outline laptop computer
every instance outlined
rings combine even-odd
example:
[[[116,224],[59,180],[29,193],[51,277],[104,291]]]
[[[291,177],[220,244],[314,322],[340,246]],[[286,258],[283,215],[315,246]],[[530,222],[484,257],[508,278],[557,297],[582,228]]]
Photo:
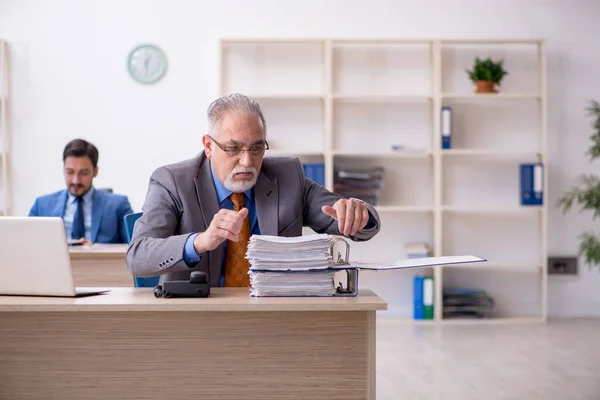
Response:
[[[95,295],[108,292],[110,290],[103,290],[75,288],[63,219],[59,217],[0,217],[0,295],[52,296],[67,297],[77,297]]]

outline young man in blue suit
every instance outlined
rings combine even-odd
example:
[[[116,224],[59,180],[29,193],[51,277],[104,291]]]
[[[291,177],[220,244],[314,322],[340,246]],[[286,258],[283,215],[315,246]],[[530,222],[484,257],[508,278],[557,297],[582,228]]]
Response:
[[[64,174],[67,189],[43,196],[37,198],[30,211],[29,216],[56,217],[62,217],[64,221],[67,239],[85,244],[100,243],[127,243],[127,237],[123,217],[128,214],[133,212],[127,197],[100,190],[96,190],[93,186],[93,179],[98,175],[98,150],[93,144],[81,139],[75,139],[67,144],[63,152]]]

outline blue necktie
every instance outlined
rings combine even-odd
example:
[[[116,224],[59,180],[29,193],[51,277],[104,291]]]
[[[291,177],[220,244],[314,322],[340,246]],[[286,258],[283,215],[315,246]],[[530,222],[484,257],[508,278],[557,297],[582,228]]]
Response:
[[[82,197],[77,197],[76,199],[77,203],[77,207],[75,213],[73,222],[71,238],[76,240],[85,237],[84,212],[83,211],[84,206]]]

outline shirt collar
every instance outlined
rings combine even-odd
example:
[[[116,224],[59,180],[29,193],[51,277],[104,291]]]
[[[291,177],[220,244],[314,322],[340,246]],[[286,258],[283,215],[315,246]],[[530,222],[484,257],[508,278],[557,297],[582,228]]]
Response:
[[[93,186],[87,193],[83,195],[83,200],[84,204],[89,204],[92,198],[95,189]],[[67,190],[68,198],[68,203],[71,204],[76,201],[76,197],[74,196]]]
[[[232,194],[232,192],[224,186],[216,176],[211,165],[211,172],[213,180],[217,193],[218,199],[220,204]],[[254,203],[254,187],[244,192],[246,197],[250,202]]]

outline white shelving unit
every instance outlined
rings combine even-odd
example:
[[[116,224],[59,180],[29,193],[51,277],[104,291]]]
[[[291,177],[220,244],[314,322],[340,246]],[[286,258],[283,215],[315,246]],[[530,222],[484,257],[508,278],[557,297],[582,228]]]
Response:
[[[487,263],[436,268],[426,271],[435,277],[434,320],[411,322],[428,323],[469,323],[462,320],[444,319],[442,311],[442,290],[446,285],[482,287],[496,299],[497,317],[471,321],[475,323],[546,321],[547,274],[547,198],[540,207],[521,206],[519,200],[519,163],[541,161],[546,167],[546,95],[545,46],[542,40],[253,40],[221,40],[220,95],[241,92],[261,103],[267,121],[270,149],[267,156],[293,155],[305,162],[325,164],[325,187],[333,191],[334,165],[384,166],[385,181],[377,208],[383,220],[381,233],[369,242],[352,244],[351,257],[358,261],[382,261],[403,258],[403,243],[408,242],[427,242],[435,255],[472,254],[489,259]],[[360,285],[371,287],[402,315],[412,318],[412,283],[413,271],[361,273]],[[477,94],[464,69],[471,68],[475,56],[505,59],[504,66],[509,72],[497,94]],[[442,106],[453,106],[453,149],[441,149],[440,111]],[[401,151],[392,151],[392,145],[404,147]],[[547,173],[543,183],[547,193]]]
[[[0,39],[0,215],[10,215],[10,198],[9,165],[9,142],[7,105],[8,97],[8,54],[7,43]]]

